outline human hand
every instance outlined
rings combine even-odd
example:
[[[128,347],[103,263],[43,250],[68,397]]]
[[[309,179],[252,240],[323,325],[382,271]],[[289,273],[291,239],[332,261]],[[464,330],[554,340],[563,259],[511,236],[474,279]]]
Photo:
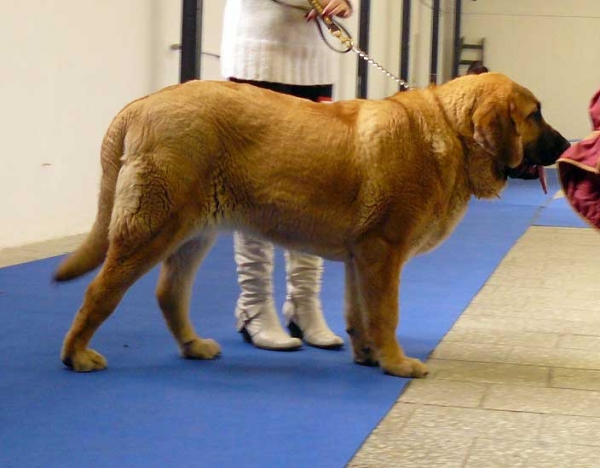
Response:
[[[323,16],[330,17],[337,16],[342,18],[346,18],[352,15],[352,8],[350,4],[347,0],[321,0],[321,4],[323,5]],[[313,9],[308,13],[306,17],[308,21],[315,19],[319,14]]]

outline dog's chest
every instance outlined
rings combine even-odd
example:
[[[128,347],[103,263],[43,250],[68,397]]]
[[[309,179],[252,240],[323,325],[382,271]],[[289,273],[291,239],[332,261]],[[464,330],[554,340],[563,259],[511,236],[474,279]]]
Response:
[[[428,225],[419,240],[416,244],[415,255],[428,252],[440,245],[452,232],[463,217],[467,209],[469,197],[459,197],[457,196],[450,199],[446,209],[439,212],[435,215],[430,217]]]

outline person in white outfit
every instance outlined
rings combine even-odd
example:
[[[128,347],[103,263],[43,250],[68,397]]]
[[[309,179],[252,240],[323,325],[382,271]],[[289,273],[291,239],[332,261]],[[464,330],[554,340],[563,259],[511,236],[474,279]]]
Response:
[[[313,20],[316,13],[310,11],[307,0],[228,0],[225,7],[221,53],[221,72],[223,77],[232,81],[245,83],[316,101],[331,100],[333,88],[333,53],[323,41]],[[279,320],[274,303],[272,281],[274,248],[271,243],[238,231],[234,235],[235,260],[237,265],[238,281],[241,291],[235,310],[238,328],[245,340],[260,348],[272,350],[291,350],[301,348],[303,339],[309,345],[327,349],[343,347],[344,340],[332,332],[323,317],[320,295],[323,261],[320,257],[292,251],[285,251],[287,291],[283,312],[291,336],[287,334]],[[321,0],[326,15],[346,17],[353,11],[347,0]]]

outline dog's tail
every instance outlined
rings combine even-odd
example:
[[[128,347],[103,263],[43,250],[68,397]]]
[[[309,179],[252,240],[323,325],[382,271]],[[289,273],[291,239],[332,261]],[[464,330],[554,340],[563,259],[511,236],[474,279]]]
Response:
[[[115,117],[105,135],[102,143],[101,154],[102,176],[101,180],[97,215],[91,231],[81,245],[59,265],[53,276],[54,280],[60,282],[74,279],[96,268],[104,261],[109,245],[108,232],[113,208],[116,185],[119,172],[122,165],[122,158],[124,150],[124,141],[127,130],[127,112],[122,112]]]

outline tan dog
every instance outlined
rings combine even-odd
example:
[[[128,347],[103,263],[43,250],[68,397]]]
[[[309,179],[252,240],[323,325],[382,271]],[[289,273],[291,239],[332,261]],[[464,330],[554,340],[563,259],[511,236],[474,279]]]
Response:
[[[59,266],[54,279],[61,281],[77,277],[104,263],[88,290],[63,345],[62,361],[76,372],[105,369],[106,359],[87,346],[96,330],[113,311],[129,287],[158,262],[163,261],[157,292],[161,310],[186,359],[212,359],[221,352],[218,343],[198,336],[189,319],[189,303],[194,274],[221,228],[246,230],[293,249],[301,250],[346,263],[346,320],[356,363],[378,365],[390,375],[419,377],[428,373],[423,363],[404,354],[395,337],[398,320],[398,288],[402,266],[413,256],[437,246],[452,230],[463,214],[470,197],[496,197],[504,187],[509,169],[518,165],[553,164],[569,143],[542,120],[539,103],[531,92],[497,73],[463,77],[437,87],[401,93],[380,101],[356,100],[324,105],[240,84],[198,81],[174,86],[131,103],[113,121],[102,144],[102,178],[97,219],[85,243]]]

